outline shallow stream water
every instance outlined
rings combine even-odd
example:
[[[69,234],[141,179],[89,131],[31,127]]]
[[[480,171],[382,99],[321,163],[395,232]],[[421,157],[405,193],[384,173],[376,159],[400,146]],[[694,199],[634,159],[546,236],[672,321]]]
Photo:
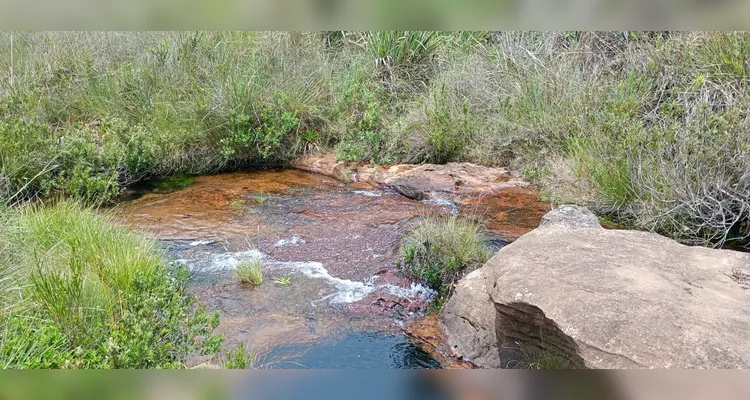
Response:
[[[403,321],[421,318],[435,293],[402,275],[396,268],[401,236],[413,218],[426,214],[456,211],[481,217],[492,234],[487,243],[497,248],[536,226],[545,209],[535,193],[508,191],[504,200],[497,198],[467,199],[460,202],[422,202],[408,199],[388,189],[348,185],[328,177],[295,170],[281,170],[223,174],[180,180],[177,188],[164,185],[144,185],[127,191],[117,212],[123,222],[157,238],[174,262],[186,264],[193,274],[190,289],[208,309],[220,311],[222,321],[216,332],[224,334],[226,348],[231,349],[241,342],[257,356],[258,366],[273,368],[437,368],[441,365],[417,345],[409,341],[403,331]],[[263,282],[256,287],[239,284],[232,274],[234,269],[242,260],[261,259],[263,264]],[[289,278],[289,284],[276,283],[277,278]]]

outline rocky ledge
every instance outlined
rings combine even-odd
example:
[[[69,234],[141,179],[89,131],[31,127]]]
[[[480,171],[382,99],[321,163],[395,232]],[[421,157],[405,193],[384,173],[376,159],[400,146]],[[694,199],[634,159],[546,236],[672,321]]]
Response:
[[[382,187],[389,188],[409,198],[441,206],[450,207],[451,212],[456,211],[484,222],[486,230],[493,235],[511,241],[537,227],[542,217],[549,209],[549,203],[541,199],[538,190],[520,177],[517,173],[504,168],[481,166],[469,163],[427,164],[402,164],[387,166],[380,166],[364,163],[344,162],[336,160],[333,154],[306,155],[292,163],[297,169],[329,176],[348,183],[352,186],[363,188]]]
[[[333,154],[306,156],[293,161],[294,168],[326,175],[347,182],[375,185],[384,185],[390,187],[406,197],[418,200],[425,200],[460,195],[473,196],[494,194],[504,189],[531,186],[516,173],[504,168],[488,167],[467,163],[427,164],[401,164],[389,166],[380,166],[369,164],[337,161]]]
[[[458,283],[454,294],[441,312],[439,325],[454,356],[478,367],[491,368],[523,367],[536,364],[552,367],[594,368],[750,368],[750,343],[746,337],[750,329],[750,292],[743,277],[750,275],[750,253],[685,246],[653,233],[603,229],[593,214],[582,207],[563,206],[546,214],[540,226],[502,249],[480,269],[468,275]]]

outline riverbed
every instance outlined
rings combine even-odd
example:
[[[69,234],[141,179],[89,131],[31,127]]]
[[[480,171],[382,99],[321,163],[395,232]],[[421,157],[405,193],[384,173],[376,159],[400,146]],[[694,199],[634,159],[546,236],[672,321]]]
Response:
[[[420,201],[407,198],[386,187],[345,183],[323,175],[289,169],[283,170],[232,173],[186,178],[175,185],[152,183],[128,189],[116,213],[125,224],[159,239],[171,262],[185,264],[193,274],[190,289],[209,310],[218,310],[222,320],[216,332],[225,335],[225,349],[232,349],[241,342],[256,355],[255,367],[278,368],[440,368],[441,363],[404,334],[404,325],[417,323],[428,311],[435,294],[432,290],[401,274],[396,267],[401,236],[415,218],[433,214],[462,213],[482,221],[487,228],[487,245],[497,249],[535,226],[546,209],[534,191],[511,190],[504,194],[454,201]],[[241,261],[261,259],[263,267],[263,282],[256,286],[240,284],[232,272]]]

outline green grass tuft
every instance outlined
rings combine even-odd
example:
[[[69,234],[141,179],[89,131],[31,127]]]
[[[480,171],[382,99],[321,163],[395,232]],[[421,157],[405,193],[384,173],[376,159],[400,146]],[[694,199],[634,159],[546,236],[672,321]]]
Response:
[[[274,279],[274,283],[284,286],[291,284],[291,278],[290,276],[287,276],[283,277],[278,277]]]
[[[447,297],[450,293],[453,284],[463,273],[479,267],[485,263],[490,255],[489,249],[484,244],[480,226],[473,221],[461,217],[440,215],[438,216],[420,217],[405,235],[403,239],[402,250],[403,259],[400,263],[400,268],[409,275],[424,281],[431,287],[439,292],[440,297]]]
[[[262,260],[253,259],[240,262],[240,263],[235,270],[235,274],[240,281],[240,282],[253,285],[258,285],[262,283]]]

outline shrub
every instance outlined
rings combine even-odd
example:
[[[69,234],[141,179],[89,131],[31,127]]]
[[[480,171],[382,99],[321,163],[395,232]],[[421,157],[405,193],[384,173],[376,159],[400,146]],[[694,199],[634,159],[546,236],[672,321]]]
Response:
[[[241,151],[250,152],[246,157],[257,157],[257,161],[264,160],[276,155],[286,135],[298,126],[299,118],[292,112],[285,111],[281,95],[276,92],[274,104],[265,105],[257,117],[244,114],[232,115],[230,123],[231,129],[227,136],[221,139],[222,151],[225,158],[230,158]]]
[[[99,214],[74,202],[64,201],[51,206],[27,207],[21,210],[2,211],[2,232],[8,246],[0,250],[0,269],[4,279],[13,283],[3,290],[0,318],[0,365],[10,368],[171,368],[183,366],[188,355],[197,352],[212,354],[218,351],[222,338],[212,333],[218,322],[218,314],[210,315],[194,304],[194,298],[186,294],[185,286],[189,276],[184,267],[168,267],[153,242],[114,225],[108,216]]]
[[[0,119],[0,186],[0,196],[6,199],[16,196],[29,197],[36,195],[47,196],[53,185],[53,172],[58,155],[54,150],[56,146],[49,125],[30,122],[20,118],[4,117]]]
[[[255,356],[251,353],[247,352],[243,343],[240,343],[232,353],[232,351],[228,351],[225,356],[224,367],[227,369],[246,369],[251,366]]]
[[[485,263],[489,257],[489,249],[484,245],[480,227],[476,222],[457,216],[431,216],[420,217],[403,238],[402,249],[403,260],[399,263],[401,270],[411,276],[422,280],[433,289],[437,290],[442,297],[447,297],[450,293],[452,284],[465,272],[479,267]]]
[[[243,261],[235,268],[235,274],[241,282],[253,285],[258,285],[262,283],[262,262],[256,258],[252,260]]]

